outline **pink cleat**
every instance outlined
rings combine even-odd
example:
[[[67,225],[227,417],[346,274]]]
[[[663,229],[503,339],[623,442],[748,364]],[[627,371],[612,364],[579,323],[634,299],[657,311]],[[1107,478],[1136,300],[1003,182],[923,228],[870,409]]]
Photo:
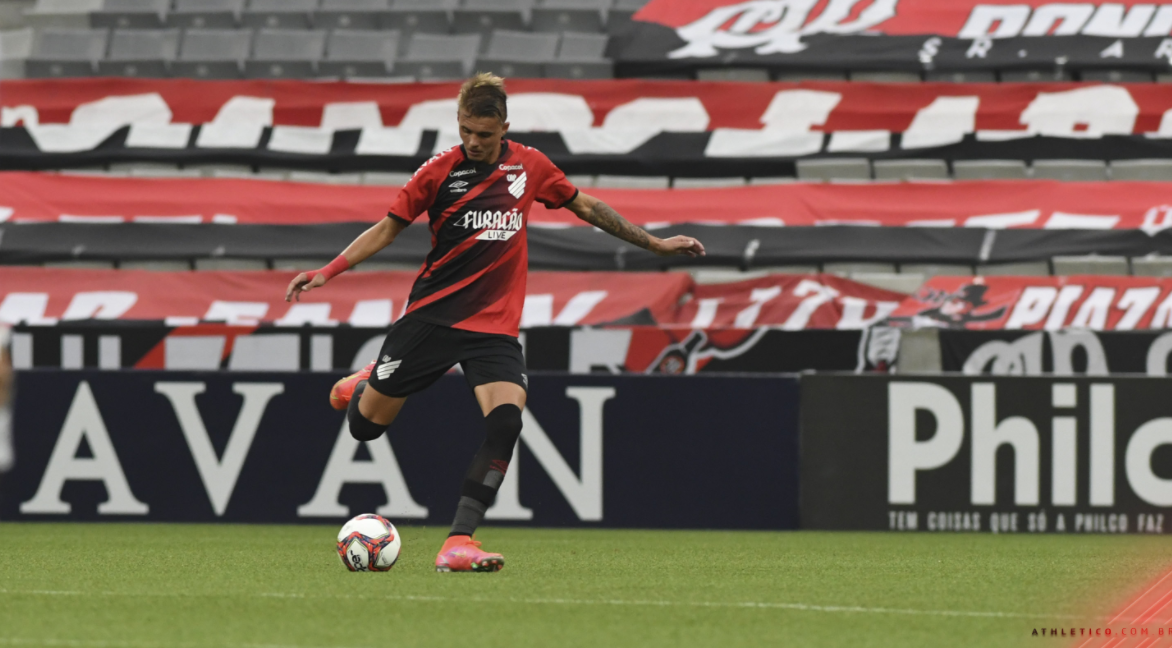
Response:
[[[462,571],[489,572],[499,571],[504,565],[504,558],[499,554],[485,552],[479,548],[481,543],[466,535],[449,536],[436,558],[436,572],[458,572]]]
[[[332,387],[330,394],[330,404],[335,410],[343,411],[347,409],[357,386],[360,382],[369,379],[375,365],[375,361],[373,361],[358,372],[340,380]]]

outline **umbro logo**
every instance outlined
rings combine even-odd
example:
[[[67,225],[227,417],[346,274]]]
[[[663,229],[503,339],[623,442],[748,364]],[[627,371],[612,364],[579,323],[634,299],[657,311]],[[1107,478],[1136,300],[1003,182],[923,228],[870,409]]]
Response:
[[[523,172],[514,180],[511,174],[508,179],[512,181],[508,188],[508,192],[519,200],[525,192],[526,186],[527,174]]]
[[[449,190],[454,193],[463,193],[468,191],[468,183],[464,181],[455,181],[448,185]]]
[[[376,374],[380,380],[384,380],[396,371],[403,360],[396,360],[392,361],[388,355],[383,357],[384,362],[376,367]]]

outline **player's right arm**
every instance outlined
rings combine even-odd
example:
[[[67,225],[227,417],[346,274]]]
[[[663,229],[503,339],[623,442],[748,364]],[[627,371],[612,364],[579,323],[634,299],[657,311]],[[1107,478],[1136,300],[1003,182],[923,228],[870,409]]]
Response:
[[[285,298],[287,302],[299,300],[301,293],[307,292],[314,288],[322,286],[335,275],[364,261],[392,243],[398,235],[409,223],[400,219],[387,217],[358,236],[343,252],[339,257],[321,270],[302,273],[296,276],[289,284]]]
[[[433,203],[440,184],[446,179],[451,162],[436,164],[443,157],[455,149],[451,149],[435,156],[422,165],[398,194],[389,211],[388,216],[355,239],[334,261],[319,270],[299,274],[288,286],[285,298],[287,302],[299,299],[302,293],[324,285],[328,280],[367,259],[393,242],[398,234]]]

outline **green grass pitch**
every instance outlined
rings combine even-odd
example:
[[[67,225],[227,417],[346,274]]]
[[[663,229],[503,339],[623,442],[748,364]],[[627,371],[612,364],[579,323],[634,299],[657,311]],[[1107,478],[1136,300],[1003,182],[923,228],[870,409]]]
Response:
[[[348,573],[334,554],[335,527],[158,525],[148,524],[24,524],[0,523],[0,646],[133,647],[264,647],[397,648],[409,646],[705,646],[989,646],[1038,645],[1031,628],[1090,625],[1169,565],[1166,539],[1158,537],[939,535],[878,533],[613,531],[485,528],[479,535],[487,548],[505,554],[507,567],[497,574],[436,574],[431,564],[447,529],[403,527],[404,549],[398,565],[389,573]]]

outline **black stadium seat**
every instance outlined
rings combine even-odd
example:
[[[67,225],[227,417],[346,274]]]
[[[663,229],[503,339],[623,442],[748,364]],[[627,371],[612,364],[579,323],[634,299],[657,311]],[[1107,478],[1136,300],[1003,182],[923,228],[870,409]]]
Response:
[[[477,69],[483,71],[491,71],[505,77],[541,77],[543,73],[543,64],[554,60],[558,47],[559,35],[545,33],[539,34],[506,30],[495,30],[492,34],[491,40],[486,54],[477,60]]]
[[[169,76],[171,63],[177,58],[180,39],[179,29],[151,30],[114,30],[110,41],[109,52],[105,60],[99,62],[98,69],[100,74],[106,76],[147,77],[159,78]]]
[[[390,75],[397,55],[400,36],[397,30],[346,30],[338,29],[331,32],[327,45],[325,58],[319,65],[319,74],[323,76],[347,78],[364,77],[378,77]]]
[[[476,34],[464,35],[446,35],[414,34],[408,46],[406,56],[395,65],[395,75],[411,75],[421,80],[445,80],[460,79],[471,74],[474,61],[480,48],[480,36]]]
[[[527,29],[528,12],[533,6],[533,0],[465,0],[464,4],[453,13],[453,32],[460,34],[480,34],[487,41],[494,29],[519,31]]]
[[[95,72],[97,61],[104,57],[107,46],[108,31],[104,29],[85,29],[47,28],[40,31],[34,39],[32,54],[26,62],[26,75],[31,78],[90,76]]]
[[[311,16],[317,8],[318,0],[249,0],[248,5],[242,15],[243,26],[259,28],[307,29],[311,24]]]
[[[184,34],[178,59],[172,66],[172,75],[199,78],[223,79],[240,78],[243,61],[250,56],[252,34],[251,30],[219,30],[189,29]]]
[[[378,28],[383,15],[389,10],[389,0],[322,0],[322,5],[314,15],[314,27],[320,29],[343,29],[372,30]]]
[[[104,0],[101,9],[90,14],[90,18],[92,27],[119,28],[159,28],[164,25],[165,17],[170,4],[169,0]]]
[[[540,4],[532,9],[531,26],[534,32],[602,32],[604,27],[604,11],[612,5],[611,0],[541,0]]]
[[[244,74],[246,78],[303,78],[316,76],[318,62],[323,58],[327,33],[322,30],[260,29],[255,35],[252,57],[245,62]]]
[[[598,79],[613,78],[613,62],[604,58],[608,37],[604,34],[584,34],[567,32],[562,36],[556,61],[545,63],[545,76],[553,78],[588,79]]]
[[[167,16],[167,25],[172,27],[189,28],[232,28],[239,24],[244,5],[244,0],[175,0],[175,7]]]
[[[382,16],[381,28],[398,30],[401,35],[401,53],[405,52],[412,36],[417,33],[434,34],[447,34],[451,32],[451,12],[458,4],[458,0],[392,0],[390,10]]]

